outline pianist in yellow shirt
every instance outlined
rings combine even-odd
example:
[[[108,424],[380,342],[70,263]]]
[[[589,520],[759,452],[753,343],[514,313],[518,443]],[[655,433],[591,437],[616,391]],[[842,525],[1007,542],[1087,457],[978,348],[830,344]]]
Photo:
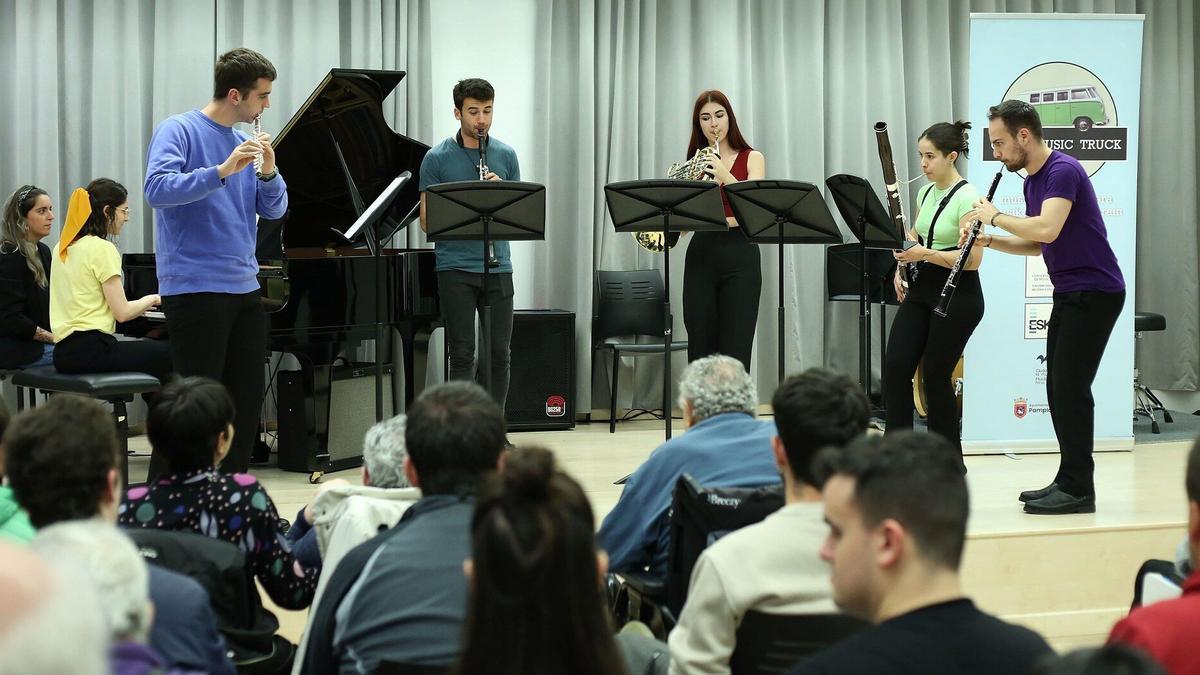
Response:
[[[134,319],[161,302],[156,293],[129,302],[122,286],[121,254],[108,237],[118,234],[129,219],[127,191],[119,182],[100,177],[72,194],[61,239],[52,255],[52,281],[50,289],[50,322],[56,341],[53,365],[62,373],[144,372],[164,381],[172,371],[169,347],[165,341],[147,340],[119,340],[114,336],[116,322]]]

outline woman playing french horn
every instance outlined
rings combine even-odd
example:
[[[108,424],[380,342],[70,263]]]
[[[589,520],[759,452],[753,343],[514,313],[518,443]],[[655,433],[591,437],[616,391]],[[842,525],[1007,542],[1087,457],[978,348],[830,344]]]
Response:
[[[717,352],[740,360],[748,371],[757,319],[761,284],[761,267],[759,249],[745,235],[734,217],[722,187],[721,194],[729,227],[725,232],[696,232],[689,245],[685,260],[683,299],[684,322],[688,335],[688,355],[690,362]],[[761,179],[765,174],[765,161],[762,153],[751,148],[742,135],[728,98],[717,89],[701,93],[695,102],[687,157],[693,157],[708,146],[717,151],[707,162],[707,173],[722,186],[741,181]]]

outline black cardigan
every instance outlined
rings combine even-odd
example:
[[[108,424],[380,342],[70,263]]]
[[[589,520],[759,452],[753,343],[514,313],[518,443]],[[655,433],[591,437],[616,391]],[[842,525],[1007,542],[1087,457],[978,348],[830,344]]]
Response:
[[[0,253],[0,368],[15,368],[38,360],[43,352],[44,344],[33,339],[37,326],[50,330],[48,290],[38,286],[32,272],[28,269],[25,258],[19,251],[9,253]],[[48,278],[51,270],[51,251],[45,244],[37,242],[38,251]]]

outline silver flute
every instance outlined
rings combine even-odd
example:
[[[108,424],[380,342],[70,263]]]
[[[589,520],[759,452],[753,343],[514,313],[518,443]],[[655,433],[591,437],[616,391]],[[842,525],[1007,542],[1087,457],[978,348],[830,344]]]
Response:
[[[256,175],[260,177],[263,175],[262,170],[264,159],[264,153],[260,148],[253,162]],[[262,132],[261,119],[261,113],[255,117],[252,124],[253,128],[253,138],[258,143],[259,136]]]

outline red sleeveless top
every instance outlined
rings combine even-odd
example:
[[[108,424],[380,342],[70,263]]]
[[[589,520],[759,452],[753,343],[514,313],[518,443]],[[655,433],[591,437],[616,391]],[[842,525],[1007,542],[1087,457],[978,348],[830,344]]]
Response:
[[[738,180],[743,181],[748,179],[748,157],[752,150],[751,148],[746,148],[739,151],[729,172]],[[722,184],[720,191],[726,217],[734,217]]]

